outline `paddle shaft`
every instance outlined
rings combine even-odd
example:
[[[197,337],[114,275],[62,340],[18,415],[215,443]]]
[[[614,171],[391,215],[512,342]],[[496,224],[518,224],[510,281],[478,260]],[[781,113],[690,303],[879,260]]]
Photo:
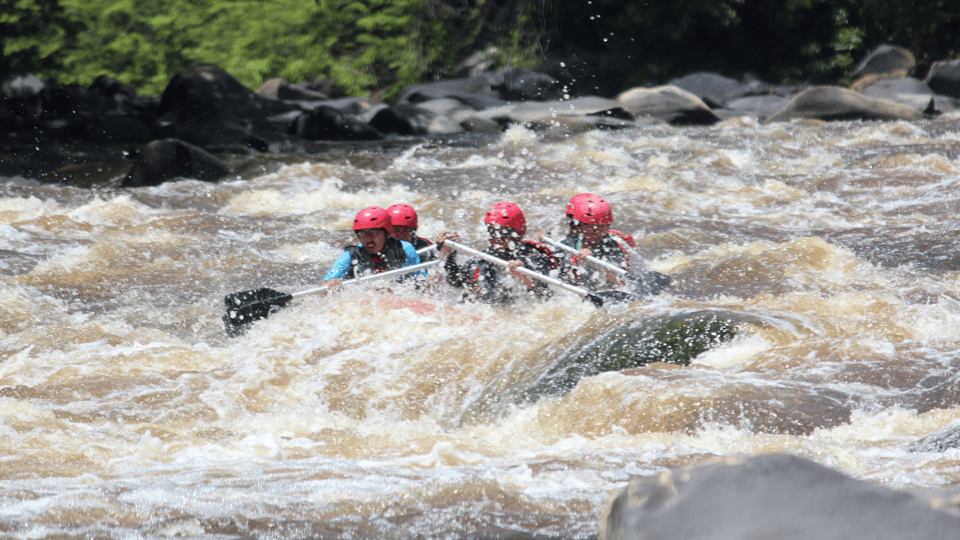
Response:
[[[515,271],[532,278],[577,294],[581,296],[594,298],[595,296],[587,290],[539,273],[528,269],[524,267],[516,267]],[[453,249],[503,267],[509,267],[509,262],[481,251],[462,245],[451,240],[445,240],[444,244],[450,245]]]
[[[375,274],[368,275],[349,280],[343,281],[340,285],[348,285],[371,281],[379,280],[415,272],[440,264],[443,261],[436,260],[404,267]],[[319,287],[290,294],[294,298],[319,293],[330,289],[330,286]]]
[[[621,275],[624,275],[628,272],[625,269],[592,256],[586,256],[585,259],[590,262]],[[545,236],[542,239],[551,245],[569,252],[578,256],[580,256],[578,250],[561,242]]]

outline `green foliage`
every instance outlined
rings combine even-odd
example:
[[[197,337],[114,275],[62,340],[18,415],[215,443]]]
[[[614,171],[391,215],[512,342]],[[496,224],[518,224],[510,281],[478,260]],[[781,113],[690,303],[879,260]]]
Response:
[[[442,18],[430,16],[425,0],[60,0],[59,5],[66,18],[77,22],[70,33],[50,26],[51,37],[41,41],[25,34],[4,44],[10,53],[33,47],[41,58],[59,51],[59,62],[45,75],[62,83],[88,83],[100,75],[109,75],[147,94],[158,95],[175,73],[194,63],[212,63],[222,67],[250,88],[258,88],[265,79],[278,77],[293,82],[330,77],[349,95],[375,94],[387,97],[398,94],[401,87],[419,82],[422,74],[431,70],[442,71],[455,60],[448,43],[454,40],[445,31]],[[39,1],[18,0],[35,11],[17,19],[17,11],[5,12],[0,24],[20,24],[28,18],[36,28],[43,19]]]
[[[0,39],[3,43],[0,52],[0,74],[4,79],[6,74],[34,73],[40,75],[49,75],[61,66],[54,55],[65,47],[68,35],[74,31],[69,20],[65,16],[56,0],[0,0]]]
[[[771,82],[798,82],[820,72],[825,78],[842,76],[871,49],[884,42],[909,47],[921,63],[955,57],[960,51],[955,38],[960,32],[960,12],[940,0],[908,4],[879,0],[704,0],[625,2],[621,0],[591,0],[586,2],[507,0],[0,0],[1,74],[32,73],[57,82],[87,84],[100,75],[112,76],[145,94],[159,94],[175,73],[196,62],[220,65],[252,89],[275,76],[293,82],[329,77],[347,94],[393,98],[405,85],[462,75],[457,68],[470,55],[494,47],[492,68],[519,66],[536,68],[577,57],[590,84],[610,78],[609,86],[659,83],[695,70],[707,70],[738,76],[748,72]]]

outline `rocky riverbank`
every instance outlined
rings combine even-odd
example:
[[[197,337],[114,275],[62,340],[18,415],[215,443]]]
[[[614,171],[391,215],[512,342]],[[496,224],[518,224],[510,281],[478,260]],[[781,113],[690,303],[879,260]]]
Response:
[[[426,137],[450,138],[472,133],[481,141],[515,123],[561,136],[589,129],[625,129],[652,123],[709,125],[734,117],[750,117],[762,123],[800,119],[837,120],[914,120],[960,111],[960,60],[935,62],[923,79],[916,78],[914,56],[904,48],[885,44],[872,52],[842,84],[781,86],[754,80],[740,81],[708,72],[693,73],[659,86],[629,88],[614,96],[568,96],[568,83],[547,74],[515,67],[468,77],[408,87],[396,104],[366,98],[337,96],[335,85],[327,81],[294,84],[277,79],[267,81],[253,92],[216,65],[195,65],[175,75],[160,97],[141,96],[116,80],[101,76],[88,86],[55,84],[26,74],[6,80],[0,95],[0,176],[89,187],[131,187],[155,185],[178,177],[211,181],[262,172],[260,155],[269,154],[272,162],[305,154],[323,154],[333,141],[365,145],[391,145]]]

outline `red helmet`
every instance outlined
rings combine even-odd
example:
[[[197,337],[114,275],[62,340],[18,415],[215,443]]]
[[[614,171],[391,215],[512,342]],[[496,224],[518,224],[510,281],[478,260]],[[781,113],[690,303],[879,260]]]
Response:
[[[566,214],[571,216],[579,222],[587,224],[608,224],[613,222],[611,206],[603,198],[593,194],[587,193],[582,193],[571,198],[566,207]]]
[[[494,224],[514,230],[521,236],[525,235],[526,223],[525,218],[521,210],[517,205],[507,202],[502,202],[496,204],[488,210],[484,218],[484,223],[489,224]]]
[[[392,229],[390,214],[385,209],[378,207],[368,207],[357,213],[353,223],[353,230],[356,231],[366,229],[383,228],[389,233]]]
[[[395,227],[399,226],[406,227],[417,228],[418,224],[418,219],[417,214],[413,207],[405,204],[394,204],[386,209],[390,216],[392,224]]]

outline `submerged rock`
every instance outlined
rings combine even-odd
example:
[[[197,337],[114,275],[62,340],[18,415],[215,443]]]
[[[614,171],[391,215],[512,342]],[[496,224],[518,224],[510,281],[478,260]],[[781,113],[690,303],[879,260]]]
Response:
[[[632,482],[608,506],[601,521],[600,540],[682,539],[741,540],[768,538],[782,540],[833,540],[860,539],[883,540],[946,540],[960,537],[960,517],[936,510],[926,501],[907,493],[852,478],[804,458],[779,453],[746,458],[730,458],[721,462],[682,468]]]
[[[960,448],[960,426],[947,431],[933,434],[925,437],[913,445],[910,449],[913,452],[943,452],[950,449]]]
[[[684,366],[689,365],[692,359],[703,352],[727,342],[736,336],[741,324],[763,324],[759,319],[742,313],[718,310],[700,310],[644,319],[634,319],[622,325],[613,325],[570,348],[566,354],[559,358],[546,374],[527,389],[526,399],[532,401],[544,396],[564,394],[574,387],[580,379],[608,371],[617,371],[639,367],[654,362],[664,362]]]

